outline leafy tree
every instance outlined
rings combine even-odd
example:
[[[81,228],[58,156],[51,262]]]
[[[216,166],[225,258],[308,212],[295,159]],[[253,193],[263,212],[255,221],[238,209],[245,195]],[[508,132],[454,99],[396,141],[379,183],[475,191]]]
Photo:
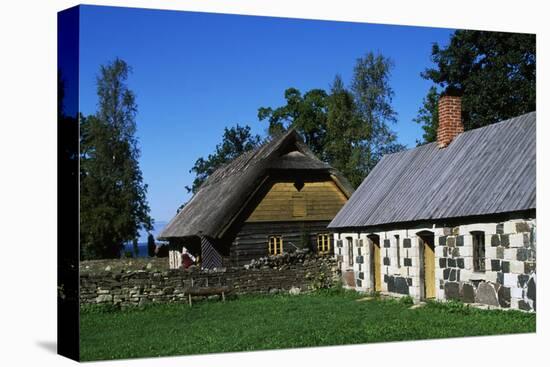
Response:
[[[289,88],[285,90],[284,96],[286,100],[286,105],[274,109],[270,107],[260,107],[258,111],[258,118],[260,121],[267,120],[269,123],[268,134],[274,136],[284,132],[291,128],[295,128],[297,132],[301,135],[305,142],[318,157],[325,159],[325,153],[324,146],[326,139],[326,125],[328,97],[326,91],[319,89],[313,89],[307,92],[302,96],[301,92],[294,88]]]
[[[195,172],[195,178],[191,187],[186,186],[188,192],[196,193],[200,187],[213,172],[220,167],[236,158],[245,152],[249,151],[259,146],[261,139],[259,135],[252,135],[250,126],[241,126],[239,124],[230,128],[225,128],[221,143],[216,146],[215,153],[211,154],[205,159],[201,157],[197,159],[194,165],[189,172]],[[178,213],[184,206],[183,204],[178,210]]]
[[[442,88],[445,93],[462,95],[462,112],[464,125],[466,130],[484,126],[531,111],[536,110],[536,35],[527,34],[463,30],[457,30],[451,37],[449,45],[443,48],[436,43],[432,48],[432,61],[437,65],[425,71],[422,76]],[[418,121],[429,129],[434,130],[433,122],[437,120],[430,116],[430,110],[420,109]],[[433,135],[428,134],[427,138],[434,139]]]
[[[351,84],[351,91],[354,97],[357,115],[360,120],[359,127],[354,130],[357,148],[354,153],[358,155],[356,159],[358,164],[358,174],[363,178],[367,176],[384,154],[392,153],[404,149],[402,145],[398,144],[395,133],[390,129],[390,124],[395,123],[397,114],[391,105],[394,93],[389,83],[390,72],[393,65],[392,60],[381,55],[370,52],[363,57],[357,59]]]
[[[350,91],[345,88],[341,77],[337,75],[331,87],[330,94],[320,89],[313,89],[302,95],[296,88],[290,88],[285,91],[286,105],[277,108],[263,107],[259,109],[258,118],[269,122],[268,133],[273,136],[290,128],[295,128],[313,152],[320,158],[340,170],[356,188],[384,154],[400,150],[404,147],[397,143],[395,134],[388,126],[396,121],[396,114],[391,105],[393,92],[389,84],[389,79],[392,61],[380,55],[369,53],[356,61]]]
[[[135,135],[136,128],[135,117],[137,110],[134,95],[126,83],[131,68],[123,61],[117,58],[113,62],[101,67],[97,78],[98,110],[94,116],[80,116],[80,144],[81,148],[80,163],[81,257],[86,259],[119,257],[125,243],[136,239],[140,229],[152,230],[152,223],[146,198],[147,186],[143,182],[142,174],[138,162],[140,153]]]
[[[332,166],[340,171],[350,182],[356,188],[364,178],[363,174],[356,168],[360,166],[361,150],[359,143],[361,139],[358,133],[361,128],[361,121],[358,117],[356,107],[352,93],[346,89],[340,75],[337,75],[332,83],[328,103],[327,126],[327,138],[325,147],[327,160]]]
[[[422,141],[417,140],[417,145],[421,145],[425,143],[436,141],[437,137],[438,121],[438,105],[439,95],[435,86],[431,86],[427,95],[423,100],[423,106],[419,109],[417,117],[413,121],[421,125],[424,132],[422,136]]]
[[[153,235],[154,234],[149,233],[148,236],[147,240],[147,244],[148,256],[150,257],[154,257],[155,255],[155,250],[156,246],[155,239]]]

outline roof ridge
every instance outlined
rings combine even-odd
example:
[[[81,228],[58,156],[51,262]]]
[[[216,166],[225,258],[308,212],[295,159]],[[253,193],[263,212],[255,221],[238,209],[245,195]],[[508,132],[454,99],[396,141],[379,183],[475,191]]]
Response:
[[[296,128],[292,128],[277,136],[267,136],[265,140],[259,145],[253,149],[244,152],[232,160],[220,166],[211,174],[209,176],[201,186],[199,190],[216,183],[234,174],[239,172],[238,165],[244,161],[243,166],[247,166],[250,161],[254,159],[261,151],[266,150],[270,147],[277,145],[288,138],[290,135],[297,134]]]
[[[536,110],[496,123],[462,133],[445,149],[438,149],[435,142],[397,153],[385,155],[329,225],[329,228],[368,227],[425,220],[437,220],[523,211],[536,208]]]
[[[503,120],[490,124],[465,131],[459,134],[455,139],[461,136],[471,134],[472,132],[476,132],[481,131],[488,128],[494,128],[503,124],[514,122],[523,118],[527,117],[532,114],[536,114],[536,110]],[[381,159],[387,156],[391,156],[406,153],[404,152],[409,152],[416,149],[425,147],[429,147],[438,143],[435,141],[413,147],[409,149],[406,149],[396,152],[384,154]]]

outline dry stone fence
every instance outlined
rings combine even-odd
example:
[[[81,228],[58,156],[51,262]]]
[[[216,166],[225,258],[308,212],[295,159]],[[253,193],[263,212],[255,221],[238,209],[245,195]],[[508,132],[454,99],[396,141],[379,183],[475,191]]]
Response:
[[[244,266],[211,270],[200,270],[196,268],[161,271],[156,270],[108,271],[80,273],[80,304],[109,304],[125,307],[143,305],[150,302],[161,303],[188,302],[186,291],[193,287],[207,288],[227,286],[236,294],[258,294],[287,292],[296,293],[329,286],[338,281],[340,276],[335,260],[332,256],[320,256],[300,251],[295,253],[261,258]]]

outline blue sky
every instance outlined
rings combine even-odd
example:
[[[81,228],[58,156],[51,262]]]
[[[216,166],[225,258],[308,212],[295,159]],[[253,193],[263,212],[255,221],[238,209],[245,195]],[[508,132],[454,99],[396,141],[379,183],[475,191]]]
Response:
[[[85,114],[93,114],[97,109],[96,78],[99,67],[117,57],[124,59],[134,69],[127,84],[137,95],[138,113],[137,118],[138,136],[142,153],[140,163],[144,178],[149,187],[148,196],[152,216],[157,222],[171,219],[179,205],[190,198],[184,186],[192,184],[193,176],[189,171],[196,159],[212,152],[221,138],[224,127],[238,123],[250,125],[255,133],[265,135],[266,123],[257,121],[258,107],[278,106],[284,103],[283,93],[286,88],[294,87],[304,92],[313,88],[328,88],[337,73],[349,84],[355,60],[370,51],[381,53],[394,61],[390,83],[395,93],[393,105],[398,114],[398,121],[393,127],[400,143],[413,147],[422,134],[421,127],[412,122],[431,83],[421,78],[420,73],[431,65],[430,54],[432,42],[446,45],[453,30],[447,29],[231,15],[92,6],[82,6],[80,21],[80,111]]]

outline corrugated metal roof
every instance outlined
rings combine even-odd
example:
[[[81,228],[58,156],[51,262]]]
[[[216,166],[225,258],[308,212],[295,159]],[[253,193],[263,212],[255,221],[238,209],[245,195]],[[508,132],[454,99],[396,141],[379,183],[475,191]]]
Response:
[[[465,132],[456,137],[448,147],[439,150],[435,142],[413,149],[384,156],[329,225],[329,228],[364,227],[412,221],[450,218],[510,212],[536,208],[536,113],[532,112],[502,122]]]

